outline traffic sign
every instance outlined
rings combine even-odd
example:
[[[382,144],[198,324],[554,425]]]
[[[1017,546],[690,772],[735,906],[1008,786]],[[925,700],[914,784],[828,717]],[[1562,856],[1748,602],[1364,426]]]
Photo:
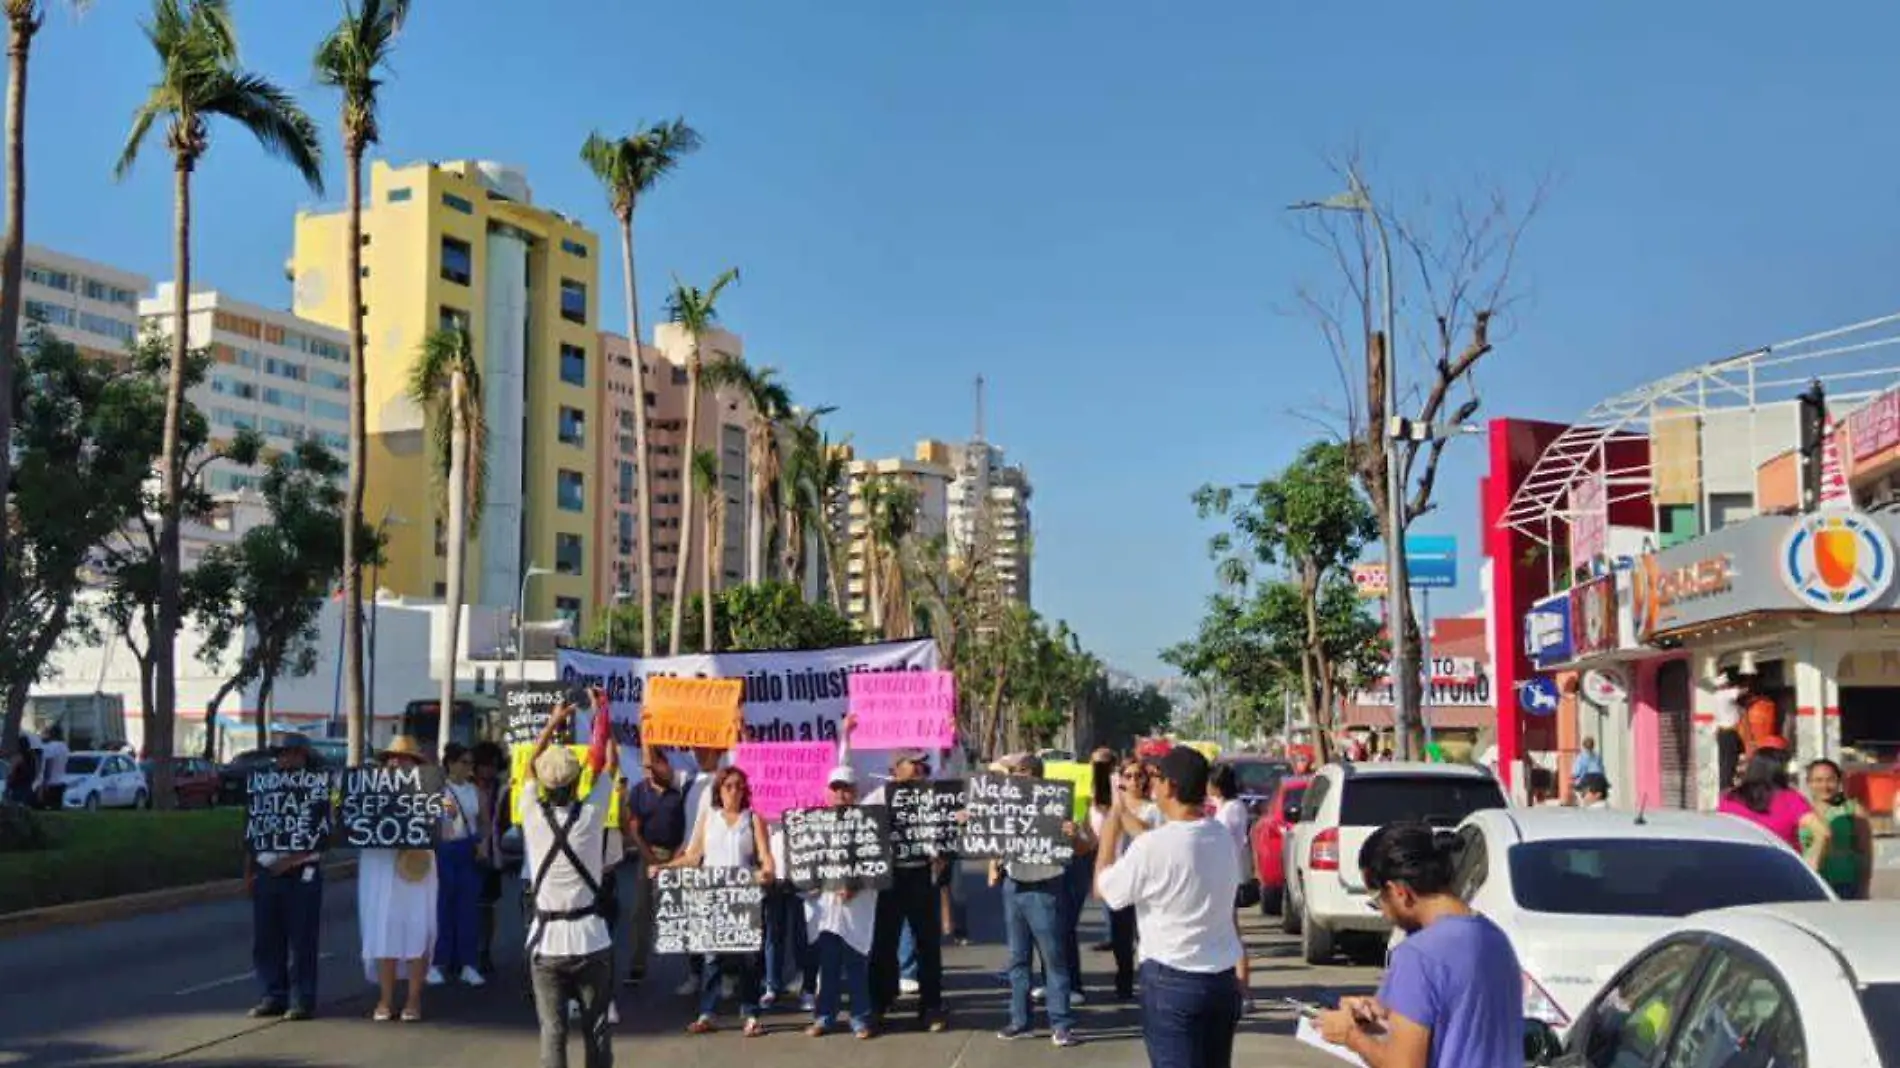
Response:
[[[1556,682],[1547,676],[1533,676],[1518,685],[1518,703],[1523,712],[1536,716],[1552,715],[1557,711],[1560,698]]]
[[[1408,586],[1419,589],[1450,588],[1457,586],[1457,546],[1455,536],[1409,535],[1405,539],[1405,554]]]

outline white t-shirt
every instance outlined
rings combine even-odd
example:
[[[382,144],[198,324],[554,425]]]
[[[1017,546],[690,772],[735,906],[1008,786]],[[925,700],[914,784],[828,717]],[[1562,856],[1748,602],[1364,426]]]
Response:
[[[70,750],[67,744],[59,740],[50,740],[43,745],[43,782],[47,785],[62,785],[65,780],[66,765]]]
[[[859,891],[848,901],[842,900],[838,892],[827,890],[806,895],[805,906],[808,941],[815,945],[822,933],[837,934],[849,947],[867,956],[871,951],[876,919],[878,892],[869,890]]]
[[[1135,907],[1140,958],[1182,971],[1205,974],[1223,972],[1237,967],[1243,952],[1237,929],[1235,901],[1241,871],[1231,835],[1217,822],[1205,818],[1168,822],[1126,844],[1125,852],[1097,876],[1098,892],[1111,909]]]
[[[1243,879],[1249,866],[1250,848],[1248,837],[1250,818],[1246,805],[1237,799],[1227,799],[1217,809],[1213,818],[1231,835],[1235,845],[1237,858]]]
[[[1717,729],[1735,730],[1739,727],[1742,710],[1740,702],[1742,694],[1740,689],[1735,687],[1721,687],[1714,691],[1712,712]]]
[[[521,790],[516,816],[522,831],[524,850],[523,875],[531,883],[544,858],[551,850],[555,856],[534,904],[540,910],[559,912],[588,907],[596,900],[582,875],[556,846],[553,830],[533,788]],[[597,915],[543,922],[531,915],[526,938],[532,952],[544,957],[581,957],[612,947],[612,940],[605,920]],[[581,813],[568,834],[568,842],[587,869],[587,876],[598,886],[602,881],[605,825],[614,777],[601,773],[581,806]],[[568,812],[563,806],[550,809],[555,819],[565,822]]]

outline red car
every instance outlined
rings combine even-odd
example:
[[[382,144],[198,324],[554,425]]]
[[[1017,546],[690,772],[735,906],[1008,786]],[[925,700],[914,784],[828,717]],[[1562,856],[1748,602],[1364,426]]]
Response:
[[[173,759],[173,774],[178,808],[214,807],[218,801],[220,778],[216,767],[203,759],[192,757],[179,757]],[[154,763],[148,760],[140,762],[140,766],[150,782],[154,773]]]
[[[1261,884],[1260,909],[1264,915],[1277,915],[1280,911],[1284,887],[1283,847],[1290,834],[1292,825],[1298,821],[1303,797],[1311,780],[1311,776],[1287,776],[1281,779],[1276,790],[1257,816],[1250,831],[1256,872]]]

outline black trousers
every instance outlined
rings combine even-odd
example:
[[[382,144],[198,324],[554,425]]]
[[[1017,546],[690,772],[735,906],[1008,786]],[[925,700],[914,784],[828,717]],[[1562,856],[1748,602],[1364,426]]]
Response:
[[[894,869],[892,888],[879,893],[870,965],[873,1011],[884,1015],[898,999],[900,973],[899,948],[902,925],[910,925],[917,953],[920,1012],[927,1015],[942,1010],[942,956],[939,893],[930,866]]]
[[[1137,927],[1135,909],[1131,906],[1126,908],[1110,910],[1110,941],[1115,963],[1115,992],[1117,997],[1126,999],[1131,996],[1134,990]]]
[[[1718,753],[1718,792],[1725,793],[1735,785],[1735,779],[1743,748],[1743,744],[1739,732],[1734,729],[1717,729],[1716,734]]]

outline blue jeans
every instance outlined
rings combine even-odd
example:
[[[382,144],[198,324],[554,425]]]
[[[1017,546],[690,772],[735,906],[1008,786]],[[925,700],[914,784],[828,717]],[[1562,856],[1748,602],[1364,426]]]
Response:
[[[1144,960],[1140,969],[1140,1022],[1151,1068],[1231,1068],[1235,1033],[1241,1010],[1241,996],[1235,972],[1191,973]]]
[[[1062,942],[1062,924],[1069,911],[1064,877],[1028,883],[1004,879],[1003,894],[1009,961],[1010,997],[1010,1028],[1024,1030],[1030,1027],[1030,998],[1033,952],[1039,951],[1046,971],[1045,1004],[1051,1028],[1062,1031],[1074,1026],[1071,1005],[1072,975],[1069,971],[1067,951]]]
[[[765,967],[764,988],[777,995],[791,991],[793,971],[798,972],[804,993],[815,993],[816,983],[815,951],[807,936],[803,898],[787,883],[780,883],[767,890],[765,901]]]
[[[842,996],[848,993],[851,1006],[851,1026],[854,1031],[864,1030],[871,1025],[871,1000],[867,957],[850,946],[837,934],[825,933],[820,935],[815,944],[818,970],[817,995],[814,1022],[829,1029],[838,1014]]]
[[[725,975],[731,974],[736,977],[736,991],[741,1017],[750,1019],[759,1015],[759,986],[758,963],[753,954],[721,955],[707,954],[702,957],[700,984],[699,1014],[708,1019],[716,1017]]]
[[[479,902],[482,878],[476,859],[476,839],[467,838],[456,841],[444,841],[436,847],[438,880],[437,917],[438,925],[433,964],[445,973],[477,965],[479,957]]]
[[[901,979],[918,980],[919,971],[916,941],[910,924],[902,924],[898,952]]]
[[[266,1002],[273,1006],[294,1007],[312,1011],[316,1008],[322,881],[320,869],[310,865],[277,876],[261,870],[256,874],[252,891],[253,915],[253,965]]]

